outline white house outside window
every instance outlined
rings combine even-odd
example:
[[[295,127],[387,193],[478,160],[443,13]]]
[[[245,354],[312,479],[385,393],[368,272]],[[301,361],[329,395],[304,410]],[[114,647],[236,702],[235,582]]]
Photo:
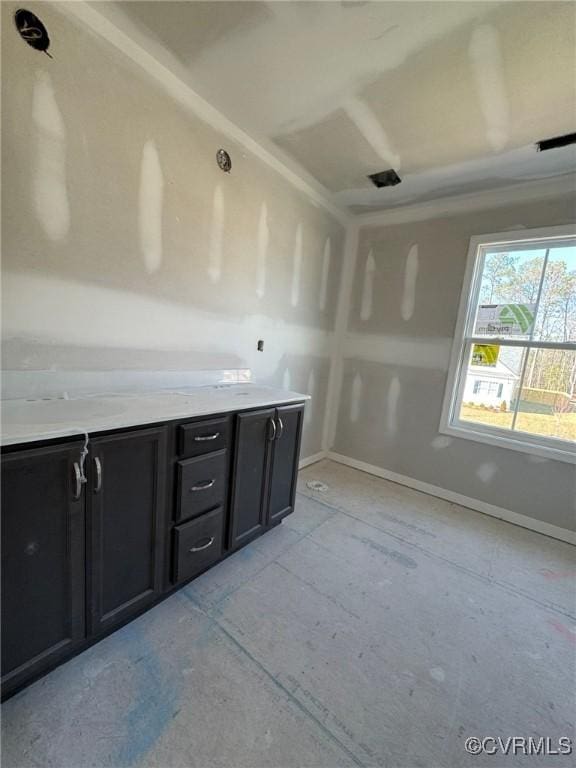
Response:
[[[471,238],[467,267],[442,416],[441,431],[458,436],[569,461],[576,461],[576,228],[556,227],[543,230],[527,230]]]

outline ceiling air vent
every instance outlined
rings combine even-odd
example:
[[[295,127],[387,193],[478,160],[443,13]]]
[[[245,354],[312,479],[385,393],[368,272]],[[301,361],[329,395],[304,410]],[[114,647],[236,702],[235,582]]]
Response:
[[[401,179],[394,169],[390,169],[369,175],[367,176],[377,188],[387,187],[388,186],[394,186],[400,183]]]
[[[569,134],[540,141],[536,143],[537,151],[544,151],[565,146],[576,143],[576,133]]]

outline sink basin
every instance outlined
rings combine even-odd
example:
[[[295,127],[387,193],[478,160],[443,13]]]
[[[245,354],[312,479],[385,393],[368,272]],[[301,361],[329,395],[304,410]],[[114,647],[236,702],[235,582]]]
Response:
[[[2,403],[2,421],[5,425],[28,424],[49,424],[63,422],[77,422],[73,426],[82,426],[82,422],[89,419],[119,415],[123,411],[115,404],[87,399],[75,400],[58,400],[13,401],[6,401]]]

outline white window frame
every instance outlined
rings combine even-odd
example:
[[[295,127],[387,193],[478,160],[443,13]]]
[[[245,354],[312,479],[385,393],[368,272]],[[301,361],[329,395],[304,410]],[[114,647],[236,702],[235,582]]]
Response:
[[[460,420],[459,416],[466,379],[468,361],[464,359],[466,343],[502,343],[508,346],[517,346],[533,348],[562,348],[576,351],[576,343],[559,343],[506,339],[474,336],[472,332],[480,289],[485,252],[496,246],[530,244],[541,239],[546,240],[572,238],[576,237],[576,227],[572,225],[532,229],[527,229],[474,236],[470,240],[466,267],[448,373],[439,430],[443,434],[527,453],[546,458],[576,464],[576,444],[570,441],[509,430],[479,423]]]

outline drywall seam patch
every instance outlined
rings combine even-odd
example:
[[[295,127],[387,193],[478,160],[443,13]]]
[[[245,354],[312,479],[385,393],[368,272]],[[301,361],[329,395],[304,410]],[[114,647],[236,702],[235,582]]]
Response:
[[[401,313],[402,319],[406,322],[412,318],[415,307],[415,294],[419,265],[418,244],[413,244],[410,248],[406,261],[404,273],[404,284],[401,305]]]
[[[290,368],[286,367],[283,374],[282,384],[282,388],[289,391],[291,388],[291,379]]]
[[[370,464],[331,451],[327,451],[326,458],[370,474],[454,503],[472,510],[486,514],[504,521],[571,544],[576,545],[576,532],[556,526],[516,512],[437,486]]]
[[[504,78],[504,67],[500,44],[497,30],[488,23],[475,28],[471,37],[468,51],[476,83],[480,105],[486,126],[488,142],[494,151],[501,151],[507,143],[509,134],[509,105]]]
[[[327,237],[324,247],[322,262],[319,298],[319,308],[321,312],[326,311],[327,302],[328,284],[330,268],[331,254],[331,242],[330,237]]]
[[[362,380],[360,375],[357,371],[354,376],[351,388],[349,418],[352,423],[356,423],[359,419],[360,407],[362,396]]]
[[[376,267],[372,249],[370,249],[365,263],[363,284],[361,301],[360,316],[361,320],[366,321],[371,317],[373,305],[373,291],[374,275]]]
[[[208,265],[207,271],[209,278],[212,283],[217,283],[220,279],[222,270],[223,250],[223,240],[225,208],[223,189],[219,183],[214,190],[209,244]]]
[[[38,71],[34,82],[32,101],[32,117],[35,130],[36,162],[32,184],[33,203],[38,219],[48,238],[53,241],[61,241],[65,239],[70,227],[70,210],[67,190],[66,169],[66,131],[64,121],[56,100],[51,77],[47,72]]]
[[[141,163],[139,197],[139,230],[141,251],[145,267],[148,274],[152,274],[160,268],[162,261],[162,236],[163,194],[164,180],[158,152],[154,141],[150,140],[143,145]]]
[[[398,405],[401,388],[400,381],[398,376],[394,376],[391,381],[387,396],[387,427],[390,434],[395,435],[398,430]]]
[[[352,96],[343,103],[342,108],[374,152],[387,167],[399,169],[401,161],[400,156],[393,151],[390,141],[382,125],[370,107],[363,101]]]
[[[293,307],[297,306],[299,302],[302,259],[302,250],[303,246],[302,239],[302,223],[298,223],[295,234],[293,257],[293,267],[291,291],[291,303]]]
[[[72,3],[65,3],[62,11],[56,2],[53,7],[100,36],[149,74],[176,101],[215,129],[237,142],[265,163],[311,200],[325,209],[341,223],[345,224],[351,220],[352,216],[332,202],[328,192],[319,184],[307,181],[291,169],[194,91],[167,67],[156,58],[131,36],[122,30],[85,0],[78,0]]]
[[[267,204],[262,201],[259,218],[257,237],[257,257],[256,280],[256,295],[262,299],[265,293],[266,281],[266,265],[269,242],[269,234]]]
[[[312,419],[313,413],[315,406],[314,393],[315,395],[315,372],[313,367],[309,373],[306,392],[311,398],[306,404],[304,416],[304,424],[309,425]]]

